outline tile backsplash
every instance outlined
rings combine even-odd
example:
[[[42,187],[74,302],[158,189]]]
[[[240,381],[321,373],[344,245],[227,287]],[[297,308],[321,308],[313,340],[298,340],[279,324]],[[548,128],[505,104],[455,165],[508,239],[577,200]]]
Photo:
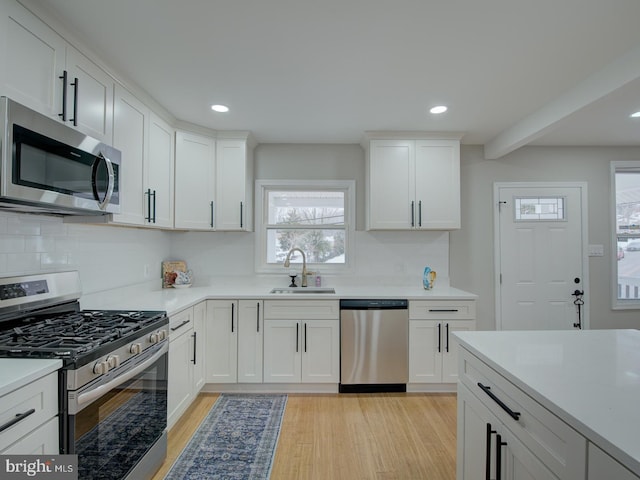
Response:
[[[170,251],[170,233],[154,230],[83,224],[64,223],[60,217],[19,214],[0,212],[0,276],[7,276],[56,271],[79,270],[84,293],[88,293],[142,282],[155,278],[160,278],[160,262],[168,256]]]

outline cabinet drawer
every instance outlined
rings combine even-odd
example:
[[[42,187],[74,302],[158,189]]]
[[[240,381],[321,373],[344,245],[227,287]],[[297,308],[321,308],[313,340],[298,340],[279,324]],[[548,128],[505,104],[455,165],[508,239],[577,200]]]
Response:
[[[335,300],[293,300],[289,301],[285,300],[272,301],[266,300],[264,303],[264,319],[339,319],[339,301]]]
[[[58,418],[54,417],[47,422],[28,434],[6,449],[0,452],[3,455],[56,455],[60,453],[59,444],[59,433]]]
[[[4,396],[0,397],[0,425],[4,425],[15,419],[17,415],[25,414],[33,409],[35,411],[0,433],[0,452],[4,450],[38,427],[57,415],[58,411],[58,373],[54,372]]]
[[[504,424],[528,448],[561,479],[585,478],[586,453],[587,443],[585,438],[502,376],[475,357],[465,349],[461,349],[460,379]],[[507,411],[507,409],[517,413],[518,419],[513,418]],[[479,383],[485,386],[485,391],[480,387]],[[497,403],[502,402],[504,406]]]
[[[418,300],[409,302],[409,319],[450,319],[454,320],[459,319],[475,319],[476,315],[475,301],[471,300],[455,301],[439,301],[435,300],[427,301]]]
[[[170,341],[172,341],[180,336],[185,333],[193,329],[194,325],[193,318],[193,308],[188,308],[170,317],[169,333],[170,337]]]

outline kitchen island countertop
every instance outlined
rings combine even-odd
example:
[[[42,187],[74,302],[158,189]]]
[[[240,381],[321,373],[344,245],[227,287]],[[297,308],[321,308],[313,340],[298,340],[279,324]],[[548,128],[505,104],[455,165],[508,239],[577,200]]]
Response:
[[[585,331],[498,331],[454,332],[462,346],[542,405],[636,474],[640,476],[640,443],[637,439],[640,425],[640,330],[589,330]]]

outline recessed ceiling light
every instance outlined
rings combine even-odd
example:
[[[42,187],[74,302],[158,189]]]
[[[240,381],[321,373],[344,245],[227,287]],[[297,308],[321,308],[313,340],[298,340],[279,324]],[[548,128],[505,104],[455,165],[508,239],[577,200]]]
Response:
[[[443,105],[439,105],[441,106],[435,106],[430,109],[430,113],[434,114],[438,114],[443,113],[447,111],[448,107]]]
[[[640,111],[638,111],[630,115],[630,117],[635,118],[640,118]]]
[[[215,104],[211,106],[211,109],[216,112],[223,113],[225,113],[229,111],[229,108],[227,107],[228,106]]]

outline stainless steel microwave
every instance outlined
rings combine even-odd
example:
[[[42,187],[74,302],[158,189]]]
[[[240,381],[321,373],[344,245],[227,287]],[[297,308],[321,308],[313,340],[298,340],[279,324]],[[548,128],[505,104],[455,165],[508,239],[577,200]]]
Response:
[[[116,149],[50,118],[17,103],[6,97],[0,97],[0,148],[1,152],[0,175],[0,208],[22,212],[67,215],[101,215],[120,212],[119,192],[121,165],[121,153]]]

